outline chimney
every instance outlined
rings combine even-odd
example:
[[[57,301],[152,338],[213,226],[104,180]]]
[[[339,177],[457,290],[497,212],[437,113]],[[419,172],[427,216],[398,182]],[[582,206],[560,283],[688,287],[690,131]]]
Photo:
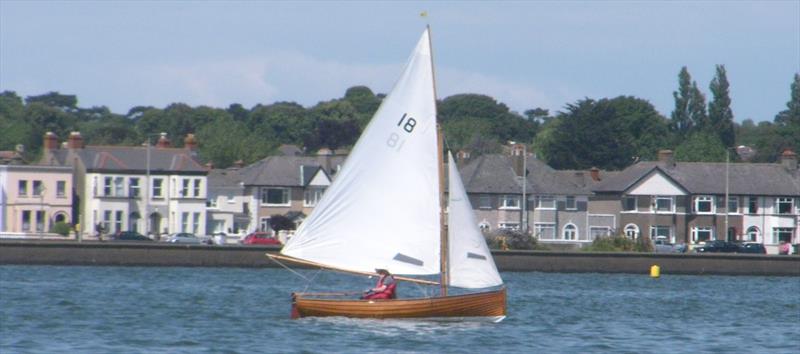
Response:
[[[56,135],[52,132],[47,132],[46,134],[45,132],[43,146],[45,150],[53,150],[58,149],[58,139]]]
[[[798,164],[797,155],[790,149],[785,149],[781,156],[781,163],[786,169],[790,171],[794,171],[798,169]]]
[[[171,145],[170,141],[167,137],[167,133],[163,132],[162,132],[156,144],[157,149],[158,148],[169,148]]]
[[[658,161],[668,167],[672,167],[675,166],[674,158],[672,150],[659,150],[658,155]]]
[[[84,147],[83,143],[83,139],[80,133],[81,132],[74,131],[72,132],[71,132],[68,138],[67,145],[68,149],[81,149]]]
[[[214,165],[212,161],[210,161],[205,164],[206,169],[211,170],[215,169],[214,168]]]
[[[197,142],[195,138],[195,135],[190,133],[191,134],[187,134],[184,140],[184,147],[189,150],[193,152],[196,151],[197,147]]]
[[[523,176],[524,174],[523,168],[524,164],[525,154],[525,144],[519,144],[511,141],[508,143],[512,146],[510,150],[512,161],[512,165],[516,175],[519,176]]]
[[[244,161],[242,160],[238,160],[234,162],[234,167],[238,169],[240,169],[244,167]]]
[[[596,167],[592,167],[590,170],[590,174],[593,181],[601,181],[600,174],[600,170]]]

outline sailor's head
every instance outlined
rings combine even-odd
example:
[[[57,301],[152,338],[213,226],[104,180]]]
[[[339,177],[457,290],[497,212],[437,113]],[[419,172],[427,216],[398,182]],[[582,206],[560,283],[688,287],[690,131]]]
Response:
[[[390,275],[390,272],[388,270],[381,268],[376,268],[375,271],[377,274],[382,275]]]

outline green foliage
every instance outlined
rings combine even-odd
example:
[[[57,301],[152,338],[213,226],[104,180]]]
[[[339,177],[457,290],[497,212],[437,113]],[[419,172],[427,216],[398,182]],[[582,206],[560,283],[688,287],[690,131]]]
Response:
[[[717,134],[725,147],[732,147],[735,142],[735,135],[733,119],[733,113],[730,107],[731,101],[729,94],[729,86],[724,65],[716,65],[716,75],[710,85],[710,91],[712,92],[713,98],[708,107],[709,112],[708,117],[710,126],[708,128]]]
[[[657,112],[649,102],[629,96],[621,96],[613,99],[602,99],[598,101],[586,99],[567,105],[567,112],[558,114],[557,118],[545,125],[535,141],[534,148],[549,165],[557,169],[587,169],[591,167],[597,167],[605,169],[622,169],[632,163],[636,157],[651,157],[656,155],[658,149],[668,146],[670,140],[667,120]]]
[[[287,216],[277,214],[271,216],[269,220],[271,229],[277,233],[282,230],[294,230],[296,226]]]
[[[706,113],[706,105],[705,96],[699,89],[696,82],[692,82],[690,97],[688,105],[689,114],[689,118],[693,127],[692,131],[699,131],[707,129],[709,126],[708,117]]]
[[[488,96],[475,94],[460,94],[445,98],[438,104],[438,113],[448,145],[452,150],[469,149],[475,152],[473,144],[481,142],[477,136],[503,144],[510,140],[521,142],[531,142],[536,133],[540,124],[535,120],[525,118],[513,112],[505,105]]]
[[[205,125],[197,132],[196,137],[199,143],[198,153],[204,160],[213,162],[215,168],[225,168],[230,166],[236,161],[241,159],[248,165],[268,155],[277,147],[274,141],[262,138],[247,127],[245,123],[235,120],[228,115],[223,115],[218,119]]]
[[[487,245],[492,249],[496,249],[505,250],[509,249],[514,250],[550,250],[547,246],[538,243],[536,238],[518,231],[501,229],[493,232],[486,236]]]
[[[693,162],[724,162],[726,159],[726,148],[716,134],[701,131],[691,134],[686,140],[676,147],[674,152],[676,161]]]
[[[679,86],[678,91],[674,91],[673,95],[675,102],[675,107],[671,115],[670,128],[679,137],[683,137],[689,132],[692,127],[692,121],[690,117],[689,104],[692,98],[692,94],[691,77],[688,71],[687,67],[683,66],[679,74]]]
[[[71,231],[71,227],[68,223],[62,222],[57,222],[50,228],[50,233],[55,233],[65,237],[68,236]]]
[[[623,235],[618,235],[614,236],[600,236],[594,239],[591,245],[580,249],[583,251],[590,252],[653,252],[653,246],[648,236],[640,237],[634,240]]]

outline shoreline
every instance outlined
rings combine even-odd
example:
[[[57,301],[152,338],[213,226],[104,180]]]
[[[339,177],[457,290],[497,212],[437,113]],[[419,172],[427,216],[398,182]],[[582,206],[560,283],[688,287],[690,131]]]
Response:
[[[123,242],[24,240],[0,240],[0,265],[76,265],[117,266],[230,267],[273,268],[281,266],[266,258],[265,253],[277,253],[281,247],[232,245],[226,246]],[[793,255],[708,254],[628,253],[544,251],[510,251],[492,250],[499,271],[571,273],[612,273],[649,274],[651,265],[659,265],[662,274],[711,275],[800,276],[800,256]]]

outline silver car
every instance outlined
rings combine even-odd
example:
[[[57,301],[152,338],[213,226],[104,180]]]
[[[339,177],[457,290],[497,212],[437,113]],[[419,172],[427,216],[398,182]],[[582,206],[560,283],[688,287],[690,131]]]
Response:
[[[201,240],[192,233],[173,233],[163,241],[166,242],[171,243],[192,244],[201,244]]]

